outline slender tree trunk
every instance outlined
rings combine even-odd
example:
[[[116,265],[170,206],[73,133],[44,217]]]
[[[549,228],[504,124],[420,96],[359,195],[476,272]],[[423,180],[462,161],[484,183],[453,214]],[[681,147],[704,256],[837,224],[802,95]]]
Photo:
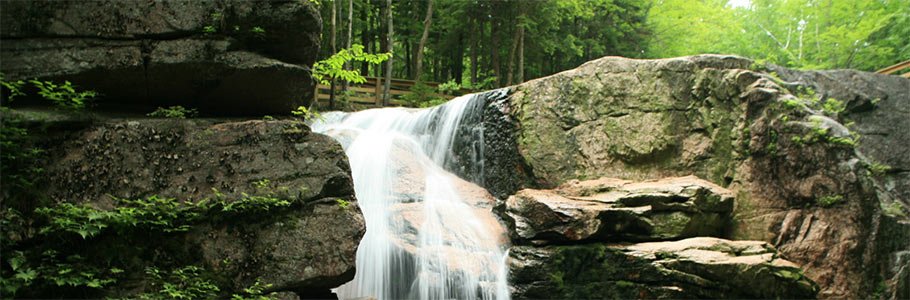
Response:
[[[478,39],[477,35],[482,33],[482,28],[477,24],[479,23],[476,17],[472,14],[470,19],[471,25],[471,31],[470,38],[471,42],[470,49],[470,82],[473,87],[477,82],[478,68],[477,63],[478,65]]]
[[[453,63],[455,63],[456,68],[455,69],[455,80],[459,85],[463,84],[464,62],[463,64],[464,58],[464,51],[465,46],[464,43],[464,31],[459,32],[458,45],[456,59]]]
[[[518,71],[517,84],[524,82],[524,44],[525,30],[523,26],[519,28],[520,33],[519,34],[518,59]]]
[[[386,52],[391,53],[393,49],[393,44],[394,40],[393,36],[394,30],[393,32],[392,4],[392,0],[386,0],[386,8],[387,30]],[[391,101],[390,92],[390,88],[392,73],[393,64],[392,63],[393,60],[391,56],[386,62],[385,79],[385,83],[383,87],[383,106],[388,106]]]
[[[506,84],[508,86],[513,84],[513,80],[515,60],[516,55],[520,37],[520,33],[519,29],[521,25],[516,21],[516,26],[512,40],[512,44],[509,53],[508,70]]]
[[[337,53],[336,40],[337,30],[336,29],[337,0],[332,0],[331,29],[331,38],[330,36],[331,53],[330,55]],[[336,80],[333,78],[330,84],[330,90],[329,109],[334,109]]]
[[[490,38],[491,48],[491,70],[496,79],[494,82],[494,87],[499,87],[501,80],[500,72],[499,43],[499,37],[495,17],[491,22],[491,34]]]
[[[352,40],[353,28],[352,23],[353,17],[353,0],[348,0],[347,31],[347,35],[345,48],[349,50],[352,46]],[[345,70],[351,70],[353,66],[351,62],[345,62],[344,67]],[[344,81],[342,89],[347,92],[348,86],[348,81]]]
[[[424,27],[419,44],[417,49],[415,61],[416,69],[415,73],[414,80],[420,81],[422,72],[423,62],[423,51],[427,41],[432,21],[433,7],[433,0],[428,0],[426,16],[424,20]]]
[[[370,7],[367,1],[362,8],[360,18],[362,20],[363,28],[361,34],[361,44],[365,47],[365,51],[372,53],[373,51],[370,36],[370,29],[371,21],[369,17]],[[361,62],[361,74],[365,76],[369,76],[369,64],[365,62]]]

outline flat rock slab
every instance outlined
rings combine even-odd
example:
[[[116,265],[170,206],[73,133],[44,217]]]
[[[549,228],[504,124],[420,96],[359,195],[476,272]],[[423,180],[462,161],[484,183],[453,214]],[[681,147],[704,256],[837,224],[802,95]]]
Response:
[[[796,265],[778,257],[776,249],[768,243],[757,241],[732,241],[716,238],[699,237],[670,242],[657,242],[622,245],[590,244],[566,246],[516,246],[511,249],[511,273],[514,298],[563,299],[602,298],[641,299],[724,298],[814,298],[818,290],[817,285],[806,277]]]
[[[699,236],[721,236],[729,220],[733,205],[733,195],[728,190],[693,176],[639,182],[607,178],[584,181],[572,180],[552,190],[524,189],[507,199],[505,213],[513,221],[511,229],[513,241],[539,244],[584,241],[649,241],[668,240]]]

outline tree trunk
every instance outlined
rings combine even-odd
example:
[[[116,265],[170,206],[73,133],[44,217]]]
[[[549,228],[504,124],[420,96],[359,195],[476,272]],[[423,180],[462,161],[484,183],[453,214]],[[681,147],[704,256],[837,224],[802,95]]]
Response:
[[[519,28],[520,33],[519,34],[518,59],[518,71],[517,75],[518,75],[516,84],[520,84],[520,83],[524,82],[524,41],[525,31],[523,26]]]
[[[520,31],[521,23],[516,20],[516,26],[512,40],[512,45],[509,52],[508,70],[506,84],[508,86],[513,85],[515,56],[516,56],[520,37]]]
[[[348,2],[347,31],[347,36],[345,48],[349,50],[352,46],[352,36],[353,28],[352,24],[353,8],[353,0],[349,0]],[[351,70],[353,66],[352,67],[352,62],[345,62],[344,66],[344,70]],[[348,88],[348,83],[346,80],[343,84],[342,90],[346,91]]]
[[[414,80],[419,81],[421,80],[422,69],[423,65],[423,51],[427,41],[432,21],[433,5],[433,0],[428,0],[426,16],[424,22],[424,27],[421,38],[419,42],[416,54],[415,63],[416,67],[415,73]]]
[[[491,34],[490,38],[491,46],[491,66],[490,68],[493,74],[497,78],[494,82],[494,87],[499,87],[501,80],[499,65],[500,67],[499,50],[499,43],[497,26],[495,18],[489,22],[491,22]]]
[[[471,42],[470,49],[470,81],[472,88],[477,82],[478,68],[477,63],[478,65],[478,39],[477,35],[482,33],[482,27],[478,26],[478,22],[477,17],[473,15],[469,19],[471,23],[471,31],[470,38]]]
[[[337,53],[336,40],[337,31],[336,30],[336,22],[337,6],[336,4],[337,0],[333,0],[332,3],[331,26],[331,38],[330,36],[331,53],[330,55]],[[332,78],[330,86],[329,109],[334,109],[336,80]]]
[[[361,33],[361,43],[365,48],[364,50],[370,53],[374,52],[371,46],[370,32],[371,22],[369,15],[370,8],[368,3],[364,3],[364,6],[361,11],[360,18],[363,22],[363,29]],[[361,74],[365,76],[369,76],[369,64],[365,62],[361,62]]]
[[[386,13],[387,25],[386,52],[391,53],[393,49],[393,33],[392,0],[386,0]],[[383,106],[388,106],[391,101],[390,92],[390,88],[393,64],[392,63],[393,60],[391,56],[386,63],[385,78],[385,83],[383,87]]]

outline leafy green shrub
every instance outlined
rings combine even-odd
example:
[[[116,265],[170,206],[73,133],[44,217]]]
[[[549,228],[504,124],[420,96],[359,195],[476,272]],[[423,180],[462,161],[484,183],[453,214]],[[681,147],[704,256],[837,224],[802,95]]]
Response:
[[[156,290],[139,295],[138,299],[211,299],[216,297],[220,289],[214,282],[209,279],[209,275],[205,273],[203,268],[195,266],[188,266],[169,271],[163,271],[155,267],[146,268],[146,274],[152,279],[151,284]]]
[[[340,80],[353,83],[362,83],[367,80],[361,75],[357,69],[345,70],[343,67],[345,63],[353,61],[358,61],[370,64],[379,64],[391,58],[391,53],[381,53],[377,54],[365,53],[363,45],[355,44],[347,49],[342,49],[328,58],[316,62],[312,69],[312,76],[318,83],[329,85],[331,80]]]
[[[300,106],[290,113],[295,116],[302,118],[306,121],[310,121],[321,120],[323,119],[321,115],[316,110],[311,110],[304,106]]]
[[[461,85],[459,85],[455,80],[451,80],[449,81],[441,84],[437,87],[437,91],[440,93],[448,95],[455,95],[455,93],[461,89]]]
[[[45,99],[49,100],[56,105],[62,107],[76,110],[84,108],[87,102],[99,95],[94,91],[77,91],[72,83],[66,80],[63,84],[58,84],[51,81],[30,80],[29,82],[38,89],[38,94]]]
[[[4,87],[8,92],[5,98],[7,101],[12,102],[15,98],[20,96],[24,96],[26,94],[22,91],[24,88],[25,82],[21,80],[9,82],[4,80],[4,75],[0,72],[0,86]]]
[[[243,293],[239,294],[234,294],[231,296],[231,300],[269,300],[274,299],[275,292],[269,293],[265,293],[265,290],[271,288],[272,284],[262,284],[260,280],[257,279],[255,283],[251,286],[243,289]]]
[[[152,117],[171,118],[182,119],[194,117],[198,115],[198,111],[195,109],[188,109],[181,106],[172,106],[165,108],[159,107],[154,111],[146,115]]]
[[[4,197],[3,203],[7,206],[11,204],[28,202],[33,203],[37,201],[32,197],[38,197],[35,186],[45,170],[41,167],[41,161],[45,155],[45,151],[33,146],[27,130],[23,126],[21,117],[9,114],[9,108],[1,107],[0,112],[3,116],[0,122],[0,183],[0,188]]]
[[[6,258],[13,276],[3,276],[0,282],[0,290],[5,295],[15,295],[20,289],[28,287],[39,289],[51,287],[81,287],[95,289],[99,289],[116,282],[116,277],[125,271],[118,268],[103,268],[87,263],[81,255],[69,255],[63,256],[53,249],[44,251],[39,254],[25,251],[13,251]]]

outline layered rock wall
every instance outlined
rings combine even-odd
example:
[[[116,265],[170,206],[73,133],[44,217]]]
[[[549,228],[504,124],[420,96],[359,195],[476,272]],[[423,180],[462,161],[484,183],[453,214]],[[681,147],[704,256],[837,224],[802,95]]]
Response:
[[[0,58],[4,62],[0,68],[7,80],[33,79],[61,81],[68,80],[84,89],[94,90],[102,94],[101,104],[123,108],[181,105],[211,113],[242,115],[269,114],[286,114],[298,106],[307,104],[313,97],[313,85],[309,69],[315,60],[319,49],[321,18],[312,1],[14,1],[4,1],[0,26]]]

